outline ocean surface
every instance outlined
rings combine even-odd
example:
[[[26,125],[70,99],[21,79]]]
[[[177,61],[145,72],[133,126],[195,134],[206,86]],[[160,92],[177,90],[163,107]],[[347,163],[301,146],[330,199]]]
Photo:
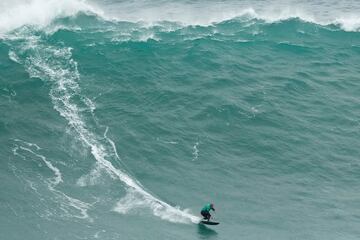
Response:
[[[142,0],[123,1],[33,0],[4,0],[0,5],[0,240],[70,240],[83,239],[120,240],[197,239],[346,240],[359,239],[360,231],[360,2],[353,0],[248,1]],[[216,207],[215,218],[221,225],[209,227],[199,224],[201,207],[211,201]]]

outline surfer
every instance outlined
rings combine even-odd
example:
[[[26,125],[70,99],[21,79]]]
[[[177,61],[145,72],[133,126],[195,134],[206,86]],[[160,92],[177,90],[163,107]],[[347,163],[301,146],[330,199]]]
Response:
[[[207,204],[202,208],[201,213],[201,215],[205,218],[203,219],[209,221],[211,217],[210,210],[211,210],[215,211],[214,206],[214,204],[212,203],[208,203],[210,204]]]

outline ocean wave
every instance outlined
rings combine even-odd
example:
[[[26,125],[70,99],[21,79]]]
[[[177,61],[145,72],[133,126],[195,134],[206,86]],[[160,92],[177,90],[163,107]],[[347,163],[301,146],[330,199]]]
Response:
[[[54,108],[62,117],[66,119],[76,138],[88,148],[99,166],[114,179],[120,180],[124,185],[127,190],[140,196],[147,203],[147,207],[151,209],[155,215],[167,220],[174,219],[178,222],[198,222],[199,218],[185,211],[170,205],[151,194],[136,179],[132,177],[123,169],[116,168],[113,164],[114,161],[121,161],[116,149],[115,143],[107,136],[108,127],[102,137],[97,135],[86,121],[84,116],[85,112],[93,113],[95,105],[92,101],[81,93],[81,89],[78,83],[80,78],[80,74],[77,68],[77,62],[72,59],[72,49],[68,47],[61,48],[52,46],[42,42],[40,38],[27,37],[29,33],[25,31],[23,42],[16,53],[24,58],[25,67],[31,77],[39,78],[46,82],[51,86],[50,95]],[[79,186],[95,183],[96,179],[96,173],[77,181]],[[21,34],[19,33],[16,39],[19,41]],[[89,111],[82,111],[85,107]],[[48,167],[55,171],[50,165]],[[106,141],[106,145],[103,141]]]
[[[190,1],[184,2],[162,1],[161,2],[153,1],[136,0],[129,2],[114,2],[110,4],[99,3],[102,9],[104,18],[108,20],[135,22],[142,22],[148,25],[152,25],[161,22],[175,22],[185,26],[208,26],[231,20],[240,18],[261,20],[267,23],[272,23],[296,18],[302,21],[316,24],[324,26],[331,25],[336,25],[346,31],[358,31],[359,27],[360,17],[355,7],[349,14],[350,5],[342,4],[345,6],[337,5],[338,9],[330,8],[324,6],[320,3],[310,3],[306,1],[300,1],[292,3],[291,1],[252,1],[248,2],[244,1]]]
[[[234,20],[242,21],[252,19],[265,22],[269,24],[294,19],[323,26],[336,26],[345,31],[360,31],[360,16],[356,14],[334,13],[331,17],[323,18],[318,16],[313,12],[307,11],[301,8],[295,8],[285,7],[281,9],[274,8],[265,10],[260,10],[253,7],[239,7],[239,6],[208,4],[208,6],[183,4],[164,4],[164,6],[147,6],[135,8],[135,6],[121,5],[117,6],[116,13],[109,11],[109,7],[103,4],[95,4],[91,2],[79,0],[66,0],[58,1],[52,0],[48,1],[44,0],[21,1],[6,1],[0,5],[0,37],[6,33],[23,26],[35,26],[40,28],[44,28],[54,22],[54,20],[69,17],[73,17],[80,13],[97,16],[105,21],[114,22],[120,22],[141,23],[143,27],[151,27],[165,23],[175,23],[179,26],[183,27],[190,26],[210,26],[229,21]],[[144,41],[157,38],[150,33],[144,33],[139,37],[140,41]],[[60,28],[67,28],[67,26],[58,26],[51,26],[56,30]]]

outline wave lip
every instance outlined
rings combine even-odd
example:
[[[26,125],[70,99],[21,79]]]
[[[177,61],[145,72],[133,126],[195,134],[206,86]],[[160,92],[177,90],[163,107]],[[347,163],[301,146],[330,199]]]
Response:
[[[102,16],[102,11],[88,4],[84,1],[80,0],[32,0],[29,1],[15,0],[10,1],[6,0],[0,4],[0,37],[1,35],[25,25],[35,25],[41,27],[48,26],[54,19],[59,18],[73,16],[80,12],[86,12]]]
[[[347,31],[360,31],[360,17],[354,16],[348,16],[346,19],[345,17],[337,18],[333,23],[333,24],[338,25],[344,30]]]

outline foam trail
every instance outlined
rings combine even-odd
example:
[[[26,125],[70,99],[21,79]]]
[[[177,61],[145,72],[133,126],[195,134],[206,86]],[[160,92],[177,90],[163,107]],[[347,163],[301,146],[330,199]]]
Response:
[[[30,147],[34,147],[37,149],[35,150],[40,150],[41,149],[38,145],[34,143],[30,143],[19,139],[14,139],[14,141],[22,143]]]
[[[122,214],[126,214],[136,209],[143,209],[150,208],[155,216],[159,217],[164,220],[172,222],[181,223],[189,223],[189,220],[194,223],[198,223],[201,219],[189,213],[187,209],[181,210],[177,207],[173,207],[164,202],[157,199],[147,193],[141,192],[134,189],[129,189],[125,197],[119,200],[114,209],[114,211],[118,212]]]
[[[116,168],[112,164],[110,159],[115,159],[108,153],[115,152],[116,159],[120,160],[114,142],[104,134],[104,138],[109,142],[111,149],[106,145],[102,144],[98,136],[89,130],[90,128],[85,122],[78,104],[82,104],[90,110],[94,105],[89,98],[82,97],[79,85],[77,83],[80,77],[77,68],[77,63],[72,59],[71,48],[56,48],[41,44],[40,40],[32,39],[31,43],[25,43],[21,51],[26,51],[30,54],[25,61],[25,66],[31,77],[38,77],[51,83],[50,95],[55,108],[59,113],[63,117],[67,120],[69,125],[76,133],[80,141],[90,149],[91,153],[102,168],[114,179],[118,179],[125,184],[132,193],[136,192],[136,196],[140,196],[146,202],[148,207],[153,211],[154,215],[159,216],[164,219],[179,222],[198,222],[199,218],[187,212],[171,206],[147,192],[138,181],[134,179],[124,171]],[[73,98],[77,96],[81,98],[83,103],[75,103]]]
[[[91,205],[78,199],[69,196],[61,191],[56,189],[57,185],[63,182],[62,176],[60,170],[56,167],[42,155],[35,152],[41,149],[37,144],[31,143],[17,139],[13,140],[17,142],[26,145],[27,147],[21,146],[16,145],[13,149],[13,154],[18,156],[25,160],[27,158],[22,154],[18,153],[19,149],[20,151],[29,153],[42,160],[43,163],[54,173],[54,177],[49,180],[46,180],[47,184],[49,190],[54,193],[58,197],[64,201],[60,201],[61,209],[66,212],[70,216],[79,218],[92,220],[88,215],[87,212]],[[80,215],[74,215],[69,213],[68,206],[77,210],[80,212]],[[30,183],[30,187],[39,195],[40,195],[38,191],[32,186],[32,182],[26,181]],[[34,147],[35,149],[33,150],[28,147]]]
[[[42,160],[49,169],[53,171],[55,176],[53,180],[52,181],[53,185],[57,185],[62,182],[63,182],[61,173],[59,169],[53,166],[51,162],[47,161],[47,159],[42,155],[38,154],[34,152],[28,148],[20,146],[20,149],[24,151],[30,152],[31,153]]]

